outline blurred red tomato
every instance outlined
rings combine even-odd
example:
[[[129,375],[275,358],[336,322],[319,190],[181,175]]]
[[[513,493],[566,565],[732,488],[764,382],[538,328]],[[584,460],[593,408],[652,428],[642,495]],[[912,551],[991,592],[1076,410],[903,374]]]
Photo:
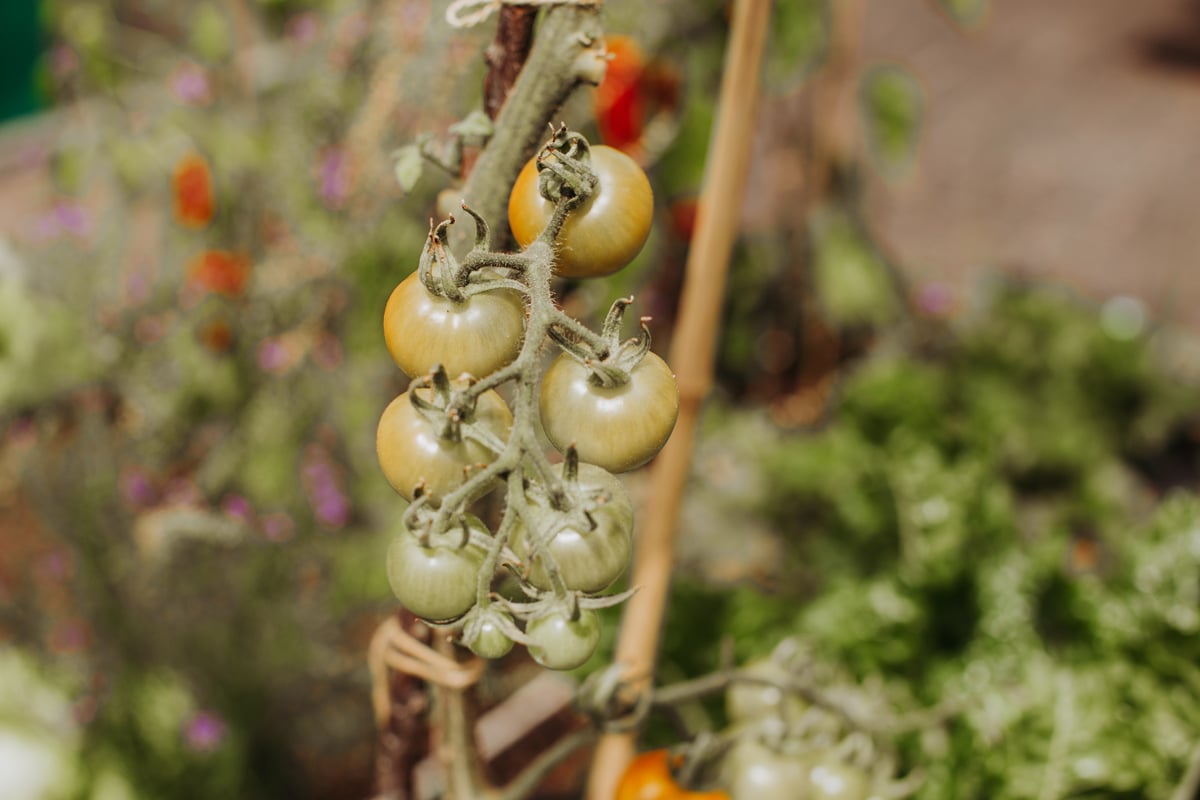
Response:
[[[185,227],[196,229],[205,227],[211,220],[214,214],[215,206],[212,175],[209,165],[201,155],[193,152],[185,155],[176,164],[173,175],[174,212],[176,220]]]
[[[239,295],[244,289],[248,279],[251,265],[250,260],[245,254],[226,251],[210,250],[201,253],[189,262],[186,273],[187,285],[230,296]]]
[[[675,66],[662,59],[646,59],[640,46],[631,37],[615,35],[605,38],[605,48],[610,57],[605,76],[595,93],[594,104],[597,126],[604,143],[622,151],[644,165],[662,151],[674,135],[680,104],[680,72]]]
[[[633,150],[639,150],[644,124],[645,110],[639,88],[644,69],[644,59],[640,46],[630,37],[615,35],[606,37],[605,48],[611,57],[603,80],[597,88],[595,96],[595,109],[598,128],[604,143],[636,157]]]
[[[196,331],[198,340],[209,350],[217,354],[225,353],[231,350],[234,342],[234,337],[232,329],[228,321],[223,318],[215,318],[201,324]]]

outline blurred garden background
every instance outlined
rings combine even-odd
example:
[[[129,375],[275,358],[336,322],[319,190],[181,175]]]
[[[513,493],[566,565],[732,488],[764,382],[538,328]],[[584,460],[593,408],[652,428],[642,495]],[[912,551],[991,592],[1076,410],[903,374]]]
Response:
[[[687,499],[661,673],[671,681],[717,668],[723,645],[750,660],[790,635],[808,649],[829,680],[890,708],[948,710],[936,723],[894,737],[902,767],[922,774],[918,798],[1196,798],[1200,776],[1200,144],[1200,6],[1189,0],[940,0],[781,0],[775,5],[747,199],[733,214],[741,223],[719,341],[718,387],[708,404]],[[452,29],[439,0],[4,0],[0,19],[0,529],[0,798],[370,798],[380,782],[365,652],[377,625],[397,610],[382,565],[390,530],[404,507],[377,467],[373,436],[381,409],[405,387],[382,342],[381,310],[392,287],[413,270],[447,174],[430,165],[414,175],[403,148],[479,109],[491,24]],[[565,307],[593,323],[613,298],[635,293],[663,353],[670,339],[729,27],[725,0],[606,0],[605,26],[639,53],[614,89],[578,92],[560,115],[593,138],[628,147],[647,165],[658,203],[655,233],[633,266],[606,282],[560,287]],[[722,708],[697,705],[693,722],[720,725]],[[518,654],[494,668],[501,675],[529,669]]]

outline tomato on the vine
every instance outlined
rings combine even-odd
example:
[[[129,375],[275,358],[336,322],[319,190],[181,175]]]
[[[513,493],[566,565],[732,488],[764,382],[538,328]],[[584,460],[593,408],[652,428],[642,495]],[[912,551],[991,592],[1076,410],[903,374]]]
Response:
[[[460,532],[453,530],[424,546],[414,533],[405,528],[393,540],[387,553],[387,573],[390,585],[399,602],[412,613],[429,620],[440,621],[455,619],[463,615],[475,605],[477,594],[477,574],[486,556],[485,550],[471,541],[461,547],[448,541]],[[487,530],[477,518],[467,516],[466,521],[469,527],[488,536]]]
[[[491,461],[495,455],[481,443],[464,438],[456,441],[441,438],[438,430],[413,407],[409,394],[405,392],[392,401],[383,412],[377,430],[377,455],[385,476],[394,489],[408,499],[413,500],[415,486],[423,481],[427,492],[438,498],[462,485],[468,477],[465,471]],[[512,414],[498,393],[488,390],[478,398],[471,422],[480,426],[502,440],[506,438],[513,422]],[[418,388],[418,396],[426,400],[432,397],[430,388]]]
[[[529,654],[542,666],[557,670],[569,670],[583,665],[589,659],[599,643],[600,627],[596,613],[590,609],[578,608],[574,620],[566,609],[556,610],[530,621],[524,631],[533,644],[529,645]]]
[[[809,766],[805,760],[781,753],[750,737],[739,740],[726,757],[724,764],[725,772],[725,783],[733,800],[809,800],[811,787],[808,776]]]
[[[871,790],[871,781],[862,769],[846,763],[832,754],[820,759],[810,767],[808,777],[812,787],[812,800],[867,800]]]
[[[481,658],[496,659],[503,657],[513,648],[514,642],[502,628],[499,621],[499,617],[503,612],[497,611],[494,605],[487,609],[479,623],[477,630],[472,631],[473,637],[466,642],[469,649]]]
[[[632,261],[648,238],[653,218],[653,193],[646,175],[633,159],[616,149],[602,145],[590,146],[590,165],[598,180],[593,194],[567,216],[558,240],[555,268],[556,274],[576,278],[602,277],[618,271]],[[545,228],[553,213],[554,205],[539,193],[536,159],[531,159],[520,172],[510,194],[508,210],[510,226],[517,242],[523,247],[534,241]]]
[[[388,300],[384,312],[384,331],[387,347],[397,365],[410,377],[425,375],[437,364],[441,363],[449,376],[456,377],[465,372],[478,377],[483,377],[514,360],[522,346],[525,315],[523,300],[517,292],[507,289],[490,290],[467,297],[463,302],[432,295],[415,272],[395,287]]]
[[[667,749],[651,751],[639,754],[628,765],[618,785],[614,800],[729,800],[729,796],[723,791],[696,792],[685,789],[678,784],[671,773],[669,755]]]
[[[530,562],[529,582],[543,590],[551,590],[551,580],[545,565],[547,551],[554,560],[566,589],[596,594],[611,585],[627,569],[632,551],[633,506],[620,481],[603,469],[586,463],[579,465],[577,487],[580,498],[591,498],[602,493],[608,494],[608,501],[598,505],[587,514],[596,525],[590,528],[564,520],[563,515],[530,497],[530,513],[535,529],[545,525],[556,531],[551,539],[538,548],[530,538],[528,525],[524,520],[518,521],[508,542],[517,555]]]
[[[738,741],[724,761],[725,780],[733,800],[866,800],[871,794],[871,781],[864,771],[844,761],[832,752],[815,752],[783,753],[753,738],[747,737]]]
[[[668,365],[654,353],[649,352],[630,372],[627,383],[605,388],[594,377],[590,368],[571,355],[562,353],[545,373],[540,391],[539,403],[541,418],[547,437],[561,451],[574,443],[581,461],[597,465],[612,472],[624,472],[643,465],[663,448],[673,429],[679,412],[679,396],[674,377]]]
[[[732,723],[748,722],[767,716],[779,716],[789,721],[798,719],[808,707],[807,702],[794,692],[787,692],[775,685],[745,681],[737,681],[730,685],[726,693],[725,702],[727,715]],[[750,675],[779,683],[786,682],[791,676],[787,668],[774,659],[769,657],[749,664],[743,669]]]

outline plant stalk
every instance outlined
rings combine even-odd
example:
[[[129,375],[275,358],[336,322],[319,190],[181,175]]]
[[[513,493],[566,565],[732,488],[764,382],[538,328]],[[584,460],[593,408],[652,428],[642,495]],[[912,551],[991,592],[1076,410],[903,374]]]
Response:
[[[528,59],[496,119],[495,132],[473,166],[463,191],[468,204],[483,218],[493,221],[490,246],[498,250],[506,236],[507,226],[494,222],[507,219],[508,194],[520,170],[547,134],[547,124],[573,90],[594,76],[580,61],[588,50],[599,52],[602,34],[598,6],[568,4],[551,7],[544,12]],[[462,227],[450,231],[452,251],[460,255],[468,250],[474,233]]]

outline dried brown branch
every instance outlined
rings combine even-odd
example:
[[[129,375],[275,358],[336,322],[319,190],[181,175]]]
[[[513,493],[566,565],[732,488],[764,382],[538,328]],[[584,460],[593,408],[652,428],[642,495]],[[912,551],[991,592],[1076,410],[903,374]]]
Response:
[[[529,55],[533,42],[533,31],[538,7],[506,4],[500,7],[495,38],[485,53],[485,60],[489,67],[484,83],[484,109],[489,118],[496,119]]]

